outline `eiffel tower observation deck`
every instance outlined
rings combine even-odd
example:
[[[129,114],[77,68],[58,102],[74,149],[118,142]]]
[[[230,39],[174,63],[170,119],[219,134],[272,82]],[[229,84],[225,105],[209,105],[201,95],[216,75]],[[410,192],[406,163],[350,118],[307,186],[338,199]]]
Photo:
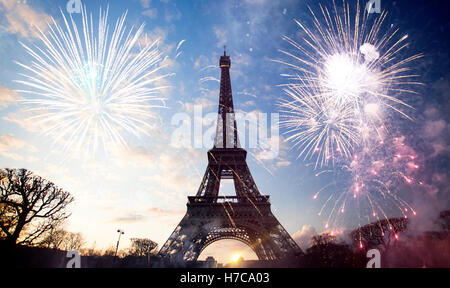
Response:
[[[219,240],[228,239],[238,240],[248,245],[255,253],[260,260],[277,260],[301,254],[302,251],[272,213],[270,207],[269,196],[260,194],[246,162],[247,151],[240,147],[234,109],[230,77],[231,60],[224,50],[224,55],[220,57],[219,64],[221,71],[221,75],[217,125],[213,148],[208,151],[208,166],[196,195],[188,197],[187,212],[159,252],[159,255],[176,263],[184,263],[190,261],[196,261],[203,250],[209,245]],[[219,196],[220,183],[222,179],[233,179],[236,196]]]

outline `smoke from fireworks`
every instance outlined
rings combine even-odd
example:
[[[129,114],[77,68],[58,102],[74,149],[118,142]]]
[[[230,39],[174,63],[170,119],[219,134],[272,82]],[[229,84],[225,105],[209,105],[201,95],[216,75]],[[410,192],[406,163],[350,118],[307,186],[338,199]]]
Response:
[[[25,79],[16,81],[25,86],[20,92],[29,96],[23,101],[36,115],[31,119],[45,127],[44,134],[52,136],[56,143],[64,143],[64,150],[91,152],[102,146],[105,152],[114,148],[127,146],[124,136],[124,132],[139,136],[150,128],[149,119],[152,115],[151,108],[164,106],[163,99],[158,96],[160,90],[166,87],[158,86],[158,82],[167,75],[160,75],[161,55],[157,47],[158,41],[144,43],[141,39],[144,35],[144,23],[137,29],[131,27],[128,31],[125,24],[126,12],[117,20],[113,30],[108,23],[108,9],[104,11],[100,10],[98,26],[94,25],[92,15],[88,16],[84,7],[81,15],[82,25],[77,25],[71,15],[68,19],[61,10],[64,25],[60,26],[54,19],[48,25],[48,33],[39,30],[40,43],[32,46],[22,45],[33,59],[30,64],[17,63],[27,72],[20,74]]]
[[[363,221],[371,222],[387,219],[389,213],[399,213],[407,218],[407,213],[416,214],[413,208],[397,194],[404,185],[421,185],[414,177],[421,165],[417,164],[417,155],[410,147],[404,144],[404,136],[393,137],[390,130],[395,128],[395,117],[410,118],[406,111],[411,108],[402,98],[415,91],[411,88],[421,84],[414,79],[418,76],[411,73],[411,61],[421,58],[419,54],[404,58],[407,35],[399,36],[398,29],[383,30],[383,23],[387,13],[383,12],[377,16],[361,12],[358,2],[353,19],[349,7],[344,3],[342,8],[338,8],[333,1],[332,11],[320,5],[321,15],[317,16],[310,8],[315,29],[310,29],[296,20],[304,36],[301,44],[287,37],[283,38],[293,46],[296,52],[280,51],[290,57],[290,61],[277,61],[293,69],[295,73],[287,76],[291,83],[283,85],[287,98],[281,100],[282,125],[287,128],[288,138],[299,150],[299,157],[314,161],[315,170],[332,166],[332,169],[317,172],[316,177],[326,172],[333,173],[335,181],[325,186],[314,195],[314,199],[323,199],[324,204],[318,215],[326,216],[325,229],[332,229],[342,224],[339,220],[346,215],[350,220],[357,219],[360,227]],[[357,215],[350,215],[346,210],[356,211]]]
[[[379,222],[385,220],[389,221],[390,215],[400,215],[406,219],[411,215],[416,215],[416,211],[400,196],[405,192],[424,184],[418,178],[422,164],[422,159],[411,147],[404,143],[405,136],[387,138],[382,142],[369,144],[362,150],[354,153],[350,160],[331,170],[334,181],[325,186],[313,195],[313,199],[322,199],[323,203],[318,215],[325,217],[325,229],[334,229],[345,225],[344,221],[356,222],[360,228],[363,223]],[[320,176],[321,171],[315,175]]]

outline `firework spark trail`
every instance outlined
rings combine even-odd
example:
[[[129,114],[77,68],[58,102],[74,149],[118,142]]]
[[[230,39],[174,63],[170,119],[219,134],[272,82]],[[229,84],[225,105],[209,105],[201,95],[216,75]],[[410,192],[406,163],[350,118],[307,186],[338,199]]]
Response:
[[[386,140],[384,144],[365,151],[355,153],[350,164],[337,167],[333,170],[335,181],[328,184],[314,194],[313,199],[325,199],[318,215],[327,214],[326,229],[330,226],[337,227],[344,216],[344,212],[352,216],[365,219],[369,222],[381,222],[380,215],[387,220],[390,214],[401,214],[406,220],[408,211],[416,216],[416,210],[398,195],[401,190],[421,183],[415,180],[420,168],[416,155],[411,155],[411,148],[404,145],[402,139],[395,138]],[[404,167],[411,167],[410,170]],[[357,215],[352,215],[355,211]]]
[[[176,52],[180,49],[181,45],[187,40],[184,39],[182,40],[178,43],[178,44],[176,48]]]
[[[139,42],[144,35],[144,23],[137,30],[133,27],[127,31],[125,23],[126,11],[116,22],[114,28],[110,30],[108,19],[108,9],[99,13],[98,31],[94,29],[93,16],[87,17],[86,8],[82,8],[82,25],[77,25],[71,14],[69,19],[61,12],[64,25],[59,25],[53,18],[48,25],[49,32],[45,33],[37,28],[39,33],[40,45],[28,46],[21,43],[33,60],[29,65],[16,62],[26,71],[20,74],[24,79],[15,81],[27,87],[18,91],[29,96],[22,102],[32,111],[38,114],[31,119],[47,128],[42,133],[53,136],[55,143],[64,142],[63,150],[94,152],[101,144],[106,153],[119,147],[127,147],[124,131],[138,137],[152,128],[148,120],[153,117],[151,108],[164,106],[164,99],[159,96],[161,90],[168,87],[158,85],[167,75],[160,74],[162,58],[158,48],[158,41],[144,44]]]
[[[219,67],[216,65],[209,65],[207,66],[206,66],[199,70],[199,72],[200,72],[210,69],[215,69]]]
[[[377,16],[362,13],[358,2],[352,22],[349,5],[344,3],[340,10],[333,0],[333,10],[319,4],[321,13],[317,14],[310,8],[313,19],[313,30],[295,20],[304,35],[301,44],[288,37],[283,37],[293,48],[295,52],[281,51],[289,60],[274,60],[292,69],[295,73],[283,74],[290,82],[282,85],[286,98],[280,100],[281,125],[286,128],[287,138],[299,151],[298,158],[314,162],[314,169],[324,169],[315,176],[331,172],[334,180],[314,194],[313,199],[322,198],[324,202],[318,215],[326,214],[325,229],[337,227],[344,216],[350,217],[347,211],[356,212],[353,218],[361,229],[362,220],[381,222],[381,217],[389,222],[388,215],[399,212],[405,219],[407,212],[417,213],[398,193],[405,186],[421,185],[420,181],[414,180],[420,166],[415,152],[404,143],[404,136],[392,137],[392,130],[396,130],[396,117],[411,119],[405,110],[413,108],[403,100],[404,95],[415,93],[413,86],[422,84],[414,80],[419,76],[412,73],[411,62],[423,56],[419,54],[404,58],[407,35],[399,36],[399,29],[383,31],[383,22],[388,14],[384,11]]]
[[[201,83],[203,83],[207,81],[214,81],[220,83],[220,80],[216,78],[211,76],[206,76],[208,77],[203,77],[198,81]]]
[[[254,94],[244,91],[240,92],[237,92],[237,94],[249,96],[254,98],[258,98],[258,96]]]

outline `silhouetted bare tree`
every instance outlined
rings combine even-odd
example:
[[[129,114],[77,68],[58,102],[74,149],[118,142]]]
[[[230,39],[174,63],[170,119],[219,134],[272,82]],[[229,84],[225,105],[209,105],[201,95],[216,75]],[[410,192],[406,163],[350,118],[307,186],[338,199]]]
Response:
[[[313,245],[307,249],[305,254],[306,266],[311,267],[363,267],[362,261],[364,260],[363,255],[352,251],[351,247],[344,243],[337,243],[336,237],[327,232],[322,234],[313,236],[312,239]]]
[[[9,229],[9,227],[13,227],[17,225],[17,220],[15,216],[14,218],[15,213],[15,209],[11,206],[4,203],[0,202],[0,225],[1,225],[7,229]],[[4,239],[6,236],[2,230],[0,230],[0,239]]]
[[[45,248],[61,249],[66,238],[68,232],[62,229],[55,228],[51,228],[48,233],[40,243],[40,246],[47,247]]]
[[[69,251],[70,250],[80,250],[84,243],[83,237],[82,237],[81,233],[76,233],[67,231],[61,227],[57,227],[50,229],[40,245],[45,247]]]
[[[404,218],[391,218],[368,224],[362,227],[356,229],[351,232],[351,237],[356,247],[357,246],[361,246],[368,249],[375,248],[382,249],[383,252],[387,252],[392,243],[396,241],[399,237],[398,233],[407,230],[408,219]]]
[[[40,177],[25,169],[2,169],[0,172],[0,238],[12,244],[33,244],[42,236],[59,222],[64,220],[70,215],[66,210],[67,206],[75,199],[69,193],[58,187],[53,183]]]
[[[114,257],[115,253],[115,247],[113,246],[106,248],[103,252],[102,256],[113,257]]]
[[[336,237],[330,233],[321,233],[323,234],[315,235],[312,238],[313,247],[314,245],[319,246],[325,246],[336,242]]]
[[[80,249],[80,254],[84,256],[101,256],[102,254],[100,250],[96,249],[96,242],[94,242],[91,247],[85,247]]]
[[[149,239],[145,238],[131,238],[132,244],[130,253],[137,256],[146,256],[153,252],[152,251],[156,249],[158,245],[157,243]]]
[[[82,246],[83,246],[85,242],[83,237],[81,233],[68,232],[68,233],[65,240],[63,244],[63,249],[67,251],[72,250],[80,250]]]

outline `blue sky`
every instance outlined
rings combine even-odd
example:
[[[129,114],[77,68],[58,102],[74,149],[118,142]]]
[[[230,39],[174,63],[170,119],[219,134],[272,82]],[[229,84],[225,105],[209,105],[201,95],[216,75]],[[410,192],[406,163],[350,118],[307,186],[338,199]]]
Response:
[[[0,7],[0,108],[0,167],[24,167],[50,179],[73,194],[76,198],[67,227],[71,231],[83,233],[89,244],[104,248],[114,245],[117,227],[126,231],[123,249],[128,245],[127,239],[134,237],[148,237],[162,245],[185,213],[186,196],[196,193],[207,164],[206,151],[210,147],[182,149],[170,146],[170,137],[177,127],[171,124],[172,116],[177,113],[192,115],[193,104],[201,104],[204,114],[217,111],[219,83],[211,78],[220,79],[220,69],[207,67],[217,64],[225,44],[232,60],[231,77],[235,109],[243,111],[269,113],[278,112],[276,104],[283,93],[278,85],[287,81],[280,74],[288,72],[285,67],[270,60],[283,58],[278,49],[289,49],[288,44],[280,38],[285,35],[295,38],[300,35],[293,18],[312,23],[307,4],[317,9],[315,1],[278,1],[260,0],[232,1],[174,1],[170,0],[98,1],[81,1],[96,18],[100,6],[105,7],[109,4],[111,22],[128,10],[127,26],[145,24],[145,31],[151,39],[159,38],[161,52],[168,57],[166,71],[175,74],[164,81],[172,87],[163,91],[167,107],[153,110],[160,116],[157,127],[149,136],[127,138],[129,149],[111,157],[100,156],[89,159],[76,158],[64,161],[64,154],[27,121],[27,114],[17,101],[21,96],[13,90],[21,88],[14,81],[21,70],[13,61],[28,62],[29,58],[18,41],[29,44],[38,41],[32,31],[31,24],[45,29],[45,22],[50,16],[61,22],[60,6],[65,13],[66,0],[45,1],[33,0],[24,1],[0,0]],[[448,120],[448,32],[449,24],[438,3],[433,1],[427,6],[409,0],[407,4],[381,0],[382,9],[391,11],[386,21],[399,27],[401,31],[410,35],[409,53],[425,52],[425,58],[416,64],[425,86],[420,88],[418,95],[411,98],[416,122],[400,125],[402,134],[406,134],[408,143],[423,155],[425,166],[423,174],[428,186],[424,191],[411,192],[409,201],[417,205],[420,212],[430,217],[435,210],[448,208],[448,159],[449,153]],[[261,193],[270,195],[274,214],[289,232],[301,238],[323,230],[324,219],[316,215],[322,204],[312,200],[314,193],[329,182],[330,178],[313,176],[317,172],[297,157],[297,151],[284,141],[282,133],[279,140],[280,154],[273,160],[256,160],[258,151],[251,151],[248,164]],[[409,137],[411,131],[419,131],[415,137]],[[246,248],[230,245],[229,250]],[[355,225],[349,220],[347,229]],[[180,49],[176,51],[177,45],[182,41]],[[246,249],[246,258],[252,257]],[[76,21],[80,15],[72,14]]]

